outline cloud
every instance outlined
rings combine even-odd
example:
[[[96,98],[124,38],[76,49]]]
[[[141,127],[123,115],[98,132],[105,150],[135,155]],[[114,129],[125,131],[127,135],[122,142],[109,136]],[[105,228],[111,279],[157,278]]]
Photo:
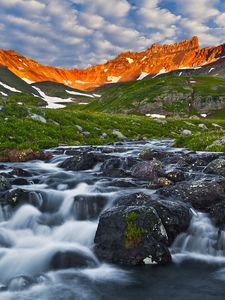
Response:
[[[144,0],[91,0],[0,0],[0,32],[1,48],[7,49],[11,48],[42,63],[70,68],[74,67],[82,68],[111,59],[123,51],[131,50],[136,51],[143,51],[153,43],[171,43],[198,34],[202,45],[218,44],[224,42],[225,15],[224,11],[223,0]]]

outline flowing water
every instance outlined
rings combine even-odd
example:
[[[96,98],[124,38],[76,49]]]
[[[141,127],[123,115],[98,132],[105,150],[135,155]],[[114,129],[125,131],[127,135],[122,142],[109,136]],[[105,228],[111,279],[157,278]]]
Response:
[[[135,187],[123,188],[112,185],[112,179],[101,176],[98,165],[92,170],[80,172],[65,171],[56,166],[68,157],[61,151],[48,163],[37,161],[16,164],[5,164],[9,172],[12,167],[19,167],[34,174],[30,180],[32,184],[19,187],[26,190],[36,192],[38,205],[34,206],[25,204],[14,212],[0,208],[0,300],[93,300],[113,300],[144,299],[158,300],[171,298],[175,300],[195,300],[199,299],[210,300],[220,300],[225,299],[225,232],[215,228],[206,214],[194,211],[192,221],[188,231],[178,236],[171,248],[174,263],[167,266],[148,266],[128,268],[123,268],[103,263],[97,259],[93,252],[94,238],[98,223],[98,218],[101,211],[110,207],[118,196],[139,191],[152,194],[155,190],[147,190],[141,187]],[[126,143],[127,151],[112,154],[119,156],[136,156],[146,146],[157,149],[187,153],[184,149],[173,149],[170,141],[151,141],[146,145],[135,143]],[[87,200],[89,196],[97,198],[96,202],[92,206]],[[73,201],[82,194],[81,201]],[[68,258],[59,255],[67,252]],[[73,268],[67,266],[72,262]],[[80,265],[81,260],[86,266]]]

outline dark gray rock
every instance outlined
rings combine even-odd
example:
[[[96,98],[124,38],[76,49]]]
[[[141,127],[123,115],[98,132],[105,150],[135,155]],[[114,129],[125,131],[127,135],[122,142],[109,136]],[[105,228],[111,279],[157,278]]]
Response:
[[[110,262],[127,265],[147,264],[153,262],[160,264],[164,264],[171,261],[171,256],[167,247],[168,239],[165,229],[155,209],[151,207],[141,206],[118,206],[108,210],[101,215],[95,238],[96,247],[95,248],[96,253],[99,258]]]
[[[213,174],[220,175],[225,177],[225,159],[219,158],[215,160],[214,160],[208,164],[209,165],[205,168],[204,172],[208,174]]]
[[[195,182],[186,182],[178,183],[174,186],[162,188],[160,191],[161,194],[168,197],[178,199],[190,203],[195,208],[201,210],[207,211],[209,207],[223,200],[225,195],[224,190],[223,184],[215,181],[208,182],[206,181],[197,181]]]
[[[96,165],[98,161],[97,160],[95,156],[92,152],[85,152],[67,159],[63,162],[59,164],[59,167],[66,169],[66,170],[79,171],[91,169]]]
[[[11,185],[8,179],[5,177],[1,175],[0,176],[0,192],[11,188]]]
[[[153,181],[157,180],[158,177],[160,177],[164,176],[164,171],[162,163],[159,161],[154,159],[151,161],[146,161],[138,163],[131,169],[132,175],[133,177],[141,179],[147,179]]]

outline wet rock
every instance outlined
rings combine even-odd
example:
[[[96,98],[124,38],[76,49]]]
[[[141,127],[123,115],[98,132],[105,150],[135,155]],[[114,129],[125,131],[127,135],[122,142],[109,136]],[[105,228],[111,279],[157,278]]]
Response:
[[[21,178],[15,178],[15,179],[11,181],[12,185],[29,185],[30,183],[27,179]]]
[[[94,258],[85,253],[78,250],[58,250],[53,256],[50,262],[50,269],[56,270],[63,269],[77,268],[96,267],[97,263]]]
[[[20,168],[13,168],[13,172],[12,170],[11,174],[14,175],[21,177],[32,177],[32,174],[28,171],[24,170]]]
[[[136,164],[132,169],[131,171],[133,177],[141,179],[148,179],[153,181],[156,180],[157,182],[158,177],[160,177],[164,175],[164,171],[163,166],[161,162],[155,159],[154,159],[151,161],[141,162]]]
[[[63,162],[59,164],[59,167],[66,169],[66,170],[79,171],[91,169],[97,164],[97,160],[95,156],[92,152],[83,152],[85,153],[80,153],[80,154],[67,159]]]
[[[210,216],[215,225],[219,227],[223,226],[224,228],[225,224],[225,201],[218,203],[215,205],[211,206],[209,210]]]
[[[186,178],[184,172],[180,170],[175,170],[168,172],[166,175],[166,177],[170,180],[174,182],[178,182],[185,181]]]
[[[75,218],[78,220],[90,220],[97,219],[100,214],[106,205],[107,203],[107,199],[105,196],[98,194],[100,195],[81,195],[75,196],[73,209]]]
[[[16,206],[24,204],[30,204],[36,207],[40,208],[42,204],[43,201],[41,196],[38,193],[24,190],[22,189],[15,189],[10,191],[9,191],[0,194],[0,203],[1,205],[5,205]]]
[[[223,200],[225,195],[224,193],[224,189],[223,185],[215,181],[207,182],[199,181],[194,182],[186,182],[178,183],[174,186],[168,187],[161,189],[160,193],[165,196],[174,198],[179,199],[192,204],[194,208],[202,210],[207,211],[209,207]]]
[[[126,165],[126,161],[120,158],[112,158],[107,160],[106,160],[101,167],[101,172],[102,170],[103,175],[111,177],[125,177],[127,174],[126,169],[125,171]]]
[[[155,201],[156,200],[152,201],[151,206],[154,207],[162,221],[163,224],[166,230],[170,246],[172,244],[175,239],[180,233],[185,232],[188,228],[190,224],[191,219],[190,206],[180,201],[175,201],[161,200]]]
[[[151,149],[144,149],[139,155],[140,158],[146,160],[151,160],[155,159],[160,160],[164,158],[169,156],[169,154],[165,152],[158,151]]]
[[[0,176],[0,191],[3,191],[11,188],[11,185],[8,179],[1,175]]]
[[[156,211],[162,222],[166,230],[168,238],[169,244],[171,244],[177,236],[179,234],[186,231],[190,224],[191,216],[190,209],[190,205],[180,201],[158,200],[154,199],[153,201],[152,197],[141,192],[137,192],[139,193],[135,193],[121,197],[115,201],[114,205],[127,207],[130,206],[140,206],[153,207]]]
[[[132,187],[136,187],[139,185],[131,179],[127,178],[129,179],[116,179],[111,182],[111,185],[118,187],[123,187],[127,188]]]
[[[134,193],[130,194],[120,197],[114,201],[114,205],[119,206],[149,206],[152,202],[153,201],[151,196],[149,195],[147,195],[142,192],[136,192],[138,193]]]
[[[141,206],[132,206],[128,207],[124,206],[119,206],[108,210],[101,215],[95,238],[96,247],[95,248],[96,253],[99,258],[107,261],[127,265],[135,265],[153,262],[160,264],[164,264],[171,261],[171,256],[167,246],[168,240],[166,232],[164,227],[155,209],[151,207]]]
[[[212,174],[221,175],[225,177],[225,159],[219,158],[215,160],[208,164],[209,165],[205,168],[204,172],[208,174]]]
[[[170,186],[174,184],[172,181],[165,177],[161,177],[159,178],[153,182],[150,182],[147,187],[151,189],[156,189],[161,188],[166,186]]]
[[[53,157],[52,153],[48,152],[39,151],[35,151],[31,149],[21,150],[14,149],[12,150],[5,150],[1,152],[0,157],[0,161],[3,162],[24,162],[32,160],[49,160]]]

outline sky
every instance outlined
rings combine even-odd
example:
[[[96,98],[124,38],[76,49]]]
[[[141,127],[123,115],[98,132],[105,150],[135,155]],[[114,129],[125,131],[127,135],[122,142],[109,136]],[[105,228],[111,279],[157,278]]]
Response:
[[[99,63],[103,63],[121,53],[128,50],[135,51],[142,51],[148,48],[154,43],[173,43],[197,35],[200,41],[201,46],[210,46],[225,43],[225,0],[0,0],[0,49],[12,49],[26,56],[37,60],[41,63],[66,68],[83,68]]]

